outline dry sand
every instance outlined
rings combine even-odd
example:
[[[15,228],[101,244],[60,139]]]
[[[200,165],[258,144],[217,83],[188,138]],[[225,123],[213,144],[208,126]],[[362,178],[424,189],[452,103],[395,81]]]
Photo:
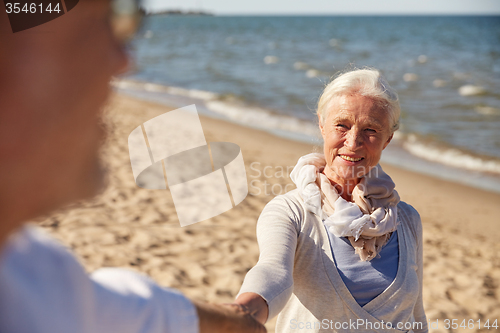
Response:
[[[248,197],[234,209],[212,219],[183,228],[179,226],[170,192],[163,190],[146,190],[137,187],[134,182],[128,156],[127,137],[134,128],[150,118],[168,111],[166,107],[133,99],[129,97],[114,95],[105,113],[109,135],[102,152],[102,160],[109,170],[109,185],[105,191],[93,200],[78,203],[42,219],[41,225],[75,251],[88,271],[103,267],[125,267],[148,274],[161,285],[177,288],[190,297],[218,302],[232,302],[246,273],[256,262],[259,254],[255,236],[256,221],[264,205],[276,195],[292,188],[288,174],[299,157],[314,150],[312,146],[279,138],[267,133],[204,117],[201,122],[208,141],[228,141],[238,144],[242,150],[250,184]],[[500,244],[500,195],[436,179],[385,165],[384,169],[392,176],[402,199],[411,204],[420,212],[424,226],[424,303],[429,320],[439,319],[439,329],[433,332],[475,332],[478,327],[477,321],[500,319]],[[459,326],[463,319],[476,321],[473,329],[446,330],[443,319],[458,319]],[[274,332],[272,320],[267,326],[270,332]],[[263,170],[272,177],[264,177]]]

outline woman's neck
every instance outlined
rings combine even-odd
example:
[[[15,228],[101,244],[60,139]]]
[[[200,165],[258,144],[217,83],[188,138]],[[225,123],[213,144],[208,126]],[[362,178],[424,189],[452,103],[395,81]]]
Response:
[[[327,177],[332,185],[340,196],[347,201],[352,202],[352,193],[354,189],[361,179],[360,178],[350,179],[344,179],[333,173],[329,174],[324,171],[323,172]]]

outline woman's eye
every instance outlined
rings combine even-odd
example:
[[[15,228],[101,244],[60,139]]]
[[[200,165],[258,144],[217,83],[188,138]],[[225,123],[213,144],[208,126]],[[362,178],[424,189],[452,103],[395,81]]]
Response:
[[[336,126],[338,127],[347,129],[348,127],[346,125],[342,124],[337,124]]]
[[[372,133],[376,133],[376,130],[370,128],[366,128],[368,129],[365,129],[365,131]]]

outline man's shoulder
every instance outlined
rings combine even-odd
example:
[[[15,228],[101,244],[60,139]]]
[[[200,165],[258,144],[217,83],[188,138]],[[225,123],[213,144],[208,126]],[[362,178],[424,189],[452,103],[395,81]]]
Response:
[[[25,225],[9,237],[2,251],[2,256],[4,257],[9,255],[24,256],[58,255],[67,256],[71,256],[68,250],[61,244],[41,228],[31,225]]]
[[[10,237],[2,250],[0,262],[0,330],[27,332],[34,330],[33,323],[37,324],[37,331],[42,332],[57,331],[56,327],[61,327],[67,318],[75,318],[76,311],[83,308],[81,300],[92,293],[92,289],[84,269],[70,252],[53,238],[38,228],[30,226],[24,226]],[[31,314],[31,322],[23,321],[23,316],[27,313]]]
[[[45,278],[49,280],[62,278],[66,275],[77,275],[84,274],[84,270],[72,253],[56,240],[40,228],[28,225],[23,227],[15,233],[10,236],[2,250],[0,262],[0,273],[5,278],[10,277],[14,278],[19,272],[29,272],[39,279]]]

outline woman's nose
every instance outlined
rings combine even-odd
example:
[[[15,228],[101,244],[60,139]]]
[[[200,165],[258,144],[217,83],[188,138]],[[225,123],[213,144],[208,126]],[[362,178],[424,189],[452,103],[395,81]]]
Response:
[[[344,145],[352,151],[354,151],[359,148],[362,144],[362,137],[360,133],[354,129],[351,129],[347,134],[344,143]]]

